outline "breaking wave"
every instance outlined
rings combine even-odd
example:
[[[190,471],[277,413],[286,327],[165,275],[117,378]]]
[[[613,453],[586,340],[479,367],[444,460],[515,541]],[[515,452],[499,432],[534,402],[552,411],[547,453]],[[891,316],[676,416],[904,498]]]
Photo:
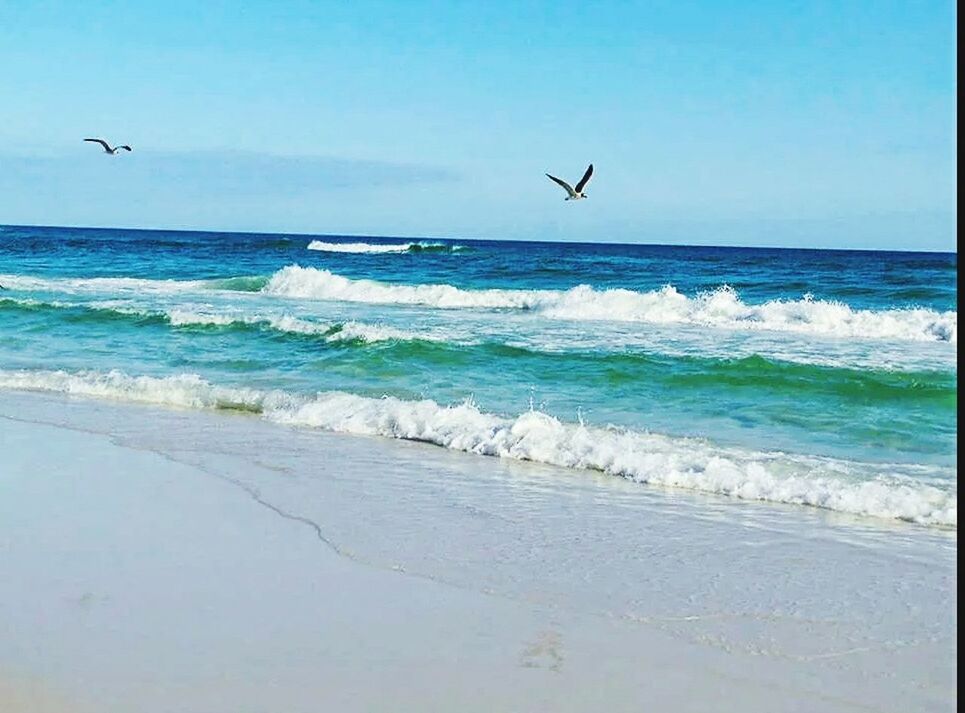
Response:
[[[408,401],[390,397],[375,399],[342,392],[324,392],[312,397],[285,392],[216,386],[191,373],[169,377],[130,376],[120,372],[0,371],[0,388],[51,392],[194,409],[226,409],[254,412],[275,423],[346,433],[419,441],[469,453],[536,462],[568,468],[596,470],[645,484],[700,491],[751,500],[811,506],[858,515],[957,528],[957,495],[953,472],[937,467],[857,462],[820,457],[720,447],[704,439],[677,438],[637,431],[563,422],[543,412],[531,411],[512,419],[480,411],[472,402],[447,407],[430,400]]]
[[[220,281],[192,280],[156,279],[123,277],[39,277],[6,274],[0,276],[0,283],[10,290],[31,291],[55,291],[71,294],[106,293],[129,294],[175,294],[207,289],[214,283]],[[265,284],[263,280],[256,289],[261,289]]]
[[[86,303],[0,298],[0,309],[8,305],[30,311],[50,309],[74,312],[92,321],[134,318],[142,322],[166,323],[174,327],[252,328],[299,335],[318,335],[331,342],[354,341],[370,343],[388,341],[446,342],[451,338],[444,332],[409,331],[382,324],[351,321],[328,323],[304,319],[289,315],[248,315],[183,308],[166,310],[142,309],[121,301],[105,301]]]
[[[326,323],[303,319],[289,315],[259,316],[249,316],[177,309],[155,314],[176,327],[251,327],[276,331],[282,333],[304,335],[315,335],[323,337],[328,341],[357,341],[369,343],[385,341],[445,341],[445,336],[422,332],[417,333],[380,324],[371,324],[354,321],[335,323]]]
[[[446,309],[470,308],[532,310],[548,318],[571,320],[638,322],[656,324],[687,324],[735,329],[769,330],[830,336],[834,337],[957,342],[957,311],[942,312],[921,308],[880,310],[855,309],[844,303],[814,299],[809,294],[798,300],[774,300],[755,305],[743,302],[735,290],[726,286],[690,298],[669,285],[659,290],[640,292],[623,289],[597,289],[584,284],[567,290],[462,289],[448,284],[407,285],[347,278],[323,269],[308,268],[292,265],[277,271],[262,289],[263,293],[286,297],[384,304],[420,305]]]
[[[957,312],[952,310],[941,312],[927,308],[857,309],[842,302],[816,299],[808,294],[799,299],[778,299],[756,304],[745,303],[734,288],[726,286],[689,297],[670,285],[657,290],[641,292],[621,288],[601,289],[582,284],[567,290],[487,289],[466,289],[447,284],[401,284],[349,278],[321,269],[291,265],[274,272],[270,277],[252,276],[205,280],[158,280],[122,277],[86,278],[43,278],[15,275],[0,275],[0,285],[19,291],[55,291],[71,294],[109,294],[121,297],[149,294],[183,294],[222,291],[292,298],[392,305],[417,305],[442,309],[527,310],[548,319],[579,321],[600,321],[692,326],[736,330],[755,330],[841,338],[957,343]]]
[[[350,243],[337,243],[313,240],[306,247],[310,250],[337,253],[370,254],[419,252],[454,252],[460,250],[462,246],[433,242],[410,242],[401,244],[367,243],[360,242]]]
[[[209,305],[188,305],[165,309],[140,306],[126,300],[79,302],[0,297],[0,309],[33,313],[54,312],[71,324],[127,321],[133,325],[162,325],[205,332],[260,332],[316,338],[330,343],[398,343],[397,357],[448,367],[465,364],[466,359],[492,364],[497,360],[509,360],[524,369],[534,367],[537,361],[575,370],[591,383],[601,379],[609,386],[667,379],[684,388],[707,387],[749,388],[757,391],[779,389],[788,393],[837,394],[868,400],[912,399],[954,411],[958,385],[953,363],[944,368],[906,364],[900,370],[893,364],[855,364],[845,358],[814,361],[797,355],[742,352],[732,347],[694,353],[651,346],[632,348],[610,343],[605,350],[599,341],[576,342],[572,340],[520,339],[464,327],[406,329],[378,322],[355,321],[323,321],[281,313],[248,313],[234,309],[220,311]]]

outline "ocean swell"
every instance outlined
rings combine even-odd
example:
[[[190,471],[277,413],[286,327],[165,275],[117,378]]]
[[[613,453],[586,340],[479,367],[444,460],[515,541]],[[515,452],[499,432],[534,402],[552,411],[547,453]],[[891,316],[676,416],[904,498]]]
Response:
[[[122,277],[49,277],[45,278],[21,275],[5,274],[0,276],[0,283],[9,290],[28,291],[55,291],[69,294],[106,293],[129,294],[176,294],[209,288],[210,281],[202,280],[191,280],[157,279]],[[258,286],[259,290],[265,283],[261,282]]]
[[[354,341],[370,343],[385,341],[446,341],[446,335],[423,332],[414,332],[380,324],[372,324],[354,321],[327,323],[303,319],[289,315],[245,315],[177,309],[159,313],[160,318],[167,320],[173,327],[251,327],[289,334],[322,336],[329,342]]]
[[[599,289],[582,284],[568,290],[464,289],[446,284],[394,284],[365,279],[350,279],[326,270],[292,265],[277,271],[262,289],[263,293],[282,297],[384,304],[419,305],[447,309],[469,308],[531,310],[549,319],[635,322],[655,324],[686,324],[732,329],[769,330],[848,338],[887,339],[957,343],[957,311],[940,312],[922,308],[878,310],[855,309],[844,303],[814,299],[809,294],[798,300],[774,300],[755,305],[743,302],[735,290],[726,286],[690,298],[670,286],[644,293],[619,288]]]
[[[448,342],[452,337],[447,333],[439,331],[410,331],[382,324],[351,321],[329,323],[299,318],[288,314],[266,315],[211,311],[204,308],[183,307],[165,310],[141,308],[121,300],[96,301],[87,303],[51,300],[45,301],[28,298],[0,298],[0,309],[11,306],[22,310],[36,312],[49,309],[77,314],[75,319],[104,320],[133,319],[141,323],[166,323],[173,327],[223,328],[268,330],[286,334],[319,336],[330,342],[351,341],[370,343],[388,341]]]
[[[489,289],[466,289],[447,284],[402,284],[344,277],[328,270],[290,265],[266,277],[253,276],[203,280],[160,280],[120,277],[90,278],[41,278],[17,275],[0,275],[0,283],[11,290],[134,297],[146,294],[203,294],[212,290],[236,293],[257,293],[262,296],[391,305],[414,305],[444,309],[509,310],[532,312],[546,319],[574,321],[597,321],[705,327],[730,330],[755,330],[847,339],[926,342],[957,344],[957,312],[922,308],[858,309],[841,302],[815,299],[808,294],[799,299],[778,299],[756,304],[745,303],[734,289],[726,286],[689,297],[670,285],[657,290],[639,292],[621,288],[602,289],[583,284],[566,290]]]
[[[953,474],[936,467],[867,463],[819,457],[721,447],[703,439],[677,438],[637,431],[566,423],[536,410],[511,419],[481,411],[472,402],[447,407],[430,400],[406,401],[391,397],[375,399],[342,392],[324,392],[312,397],[283,392],[216,386],[192,374],[162,377],[130,376],[120,372],[0,371],[0,388],[51,392],[196,409],[227,409],[254,412],[275,423],[347,433],[420,441],[468,453],[544,463],[567,468],[590,469],[657,486],[682,488],[750,500],[805,505],[858,515],[957,528],[957,496]]]

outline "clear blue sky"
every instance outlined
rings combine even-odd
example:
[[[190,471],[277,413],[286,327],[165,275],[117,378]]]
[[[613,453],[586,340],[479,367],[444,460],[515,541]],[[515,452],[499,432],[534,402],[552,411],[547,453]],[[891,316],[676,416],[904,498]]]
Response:
[[[0,3],[0,223],[17,223],[534,239],[953,250],[956,220],[956,16],[953,2],[427,2],[180,2],[17,2]],[[575,181],[590,160],[597,166],[587,202],[564,203],[562,191],[542,175],[547,171]],[[113,158],[80,140],[89,135],[132,144],[136,152]]]

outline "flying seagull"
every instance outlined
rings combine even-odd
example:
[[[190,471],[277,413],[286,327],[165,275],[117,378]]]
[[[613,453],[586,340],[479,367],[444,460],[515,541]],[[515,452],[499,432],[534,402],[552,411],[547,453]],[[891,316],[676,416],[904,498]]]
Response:
[[[554,176],[546,173],[547,177],[565,189],[568,195],[565,200],[577,200],[587,198],[587,194],[583,193],[583,189],[587,184],[593,173],[593,165],[590,164],[583,176],[577,184],[575,188],[570,186],[568,183]]]
[[[132,149],[129,145],[120,145],[112,148],[107,142],[102,139],[92,138],[85,138],[84,141],[97,143],[101,145],[106,153],[113,155],[117,153],[121,148],[131,153]]]

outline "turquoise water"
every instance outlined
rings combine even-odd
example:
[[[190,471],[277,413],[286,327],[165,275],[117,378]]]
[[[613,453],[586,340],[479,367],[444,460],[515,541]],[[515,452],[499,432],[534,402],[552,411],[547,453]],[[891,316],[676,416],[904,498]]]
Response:
[[[815,505],[857,514],[957,526],[957,255],[943,254],[567,244],[16,227],[0,227],[0,388],[39,389],[187,407],[240,409],[295,426],[421,440],[458,450],[602,470],[645,483],[685,487],[750,499]]]

